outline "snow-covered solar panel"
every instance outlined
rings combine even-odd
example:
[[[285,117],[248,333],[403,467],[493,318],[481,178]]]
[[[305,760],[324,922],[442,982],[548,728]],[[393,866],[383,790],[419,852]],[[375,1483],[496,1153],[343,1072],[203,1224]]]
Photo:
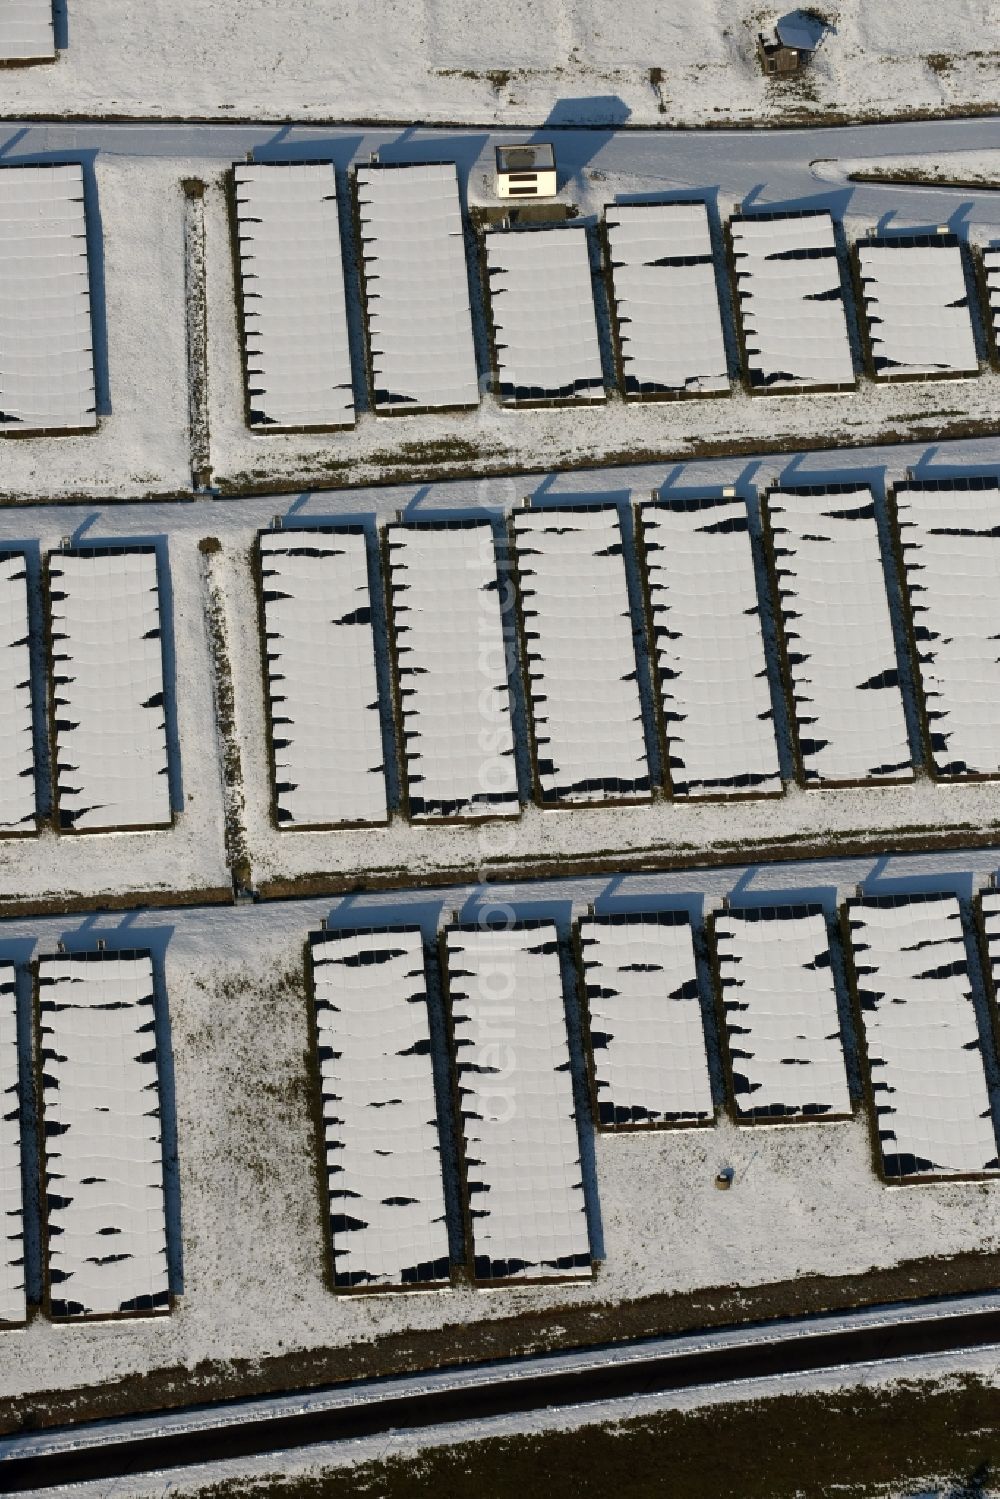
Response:
[[[707,208],[702,202],[608,206],[605,212],[615,312],[626,395],[699,394],[728,391],[729,380]]]
[[[0,63],[27,63],[55,60],[55,51],[52,0],[0,0]]]
[[[513,519],[538,779],[543,802],[583,802],[648,797],[650,785],[620,521],[615,506],[572,509],[518,510]]]
[[[518,815],[519,804],[494,535],[489,521],[389,525],[385,532],[409,812],[413,818],[458,818]]]
[[[641,1125],[696,1124],[711,1120],[714,1113],[691,927],[685,912],[601,915],[580,921],[579,936],[589,1020],[594,1084],[599,1123],[606,1128]]]
[[[386,822],[388,813],[365,534],[360,526],[331,530],[284,530],[260,535],[261,578],[276,817],[280,826],[291,828]]]
[[[474,406],[480,402],[461,206],[455,164],[449,162],[390,167],[358,167],[356,179],[367,319],[375,409],[382,412]]]
[[[799,750],[805,782],[830,783],[904,779],[913,774],[873,498],[868,487],[860,486],[830,493],[773,491],[766,500],[774,548],[774,560]]]
[[[423,943],[419,928],[403,927],[379,931],[345,931],[313,936],[311,945],[324,1138],[323,1146],[331,1231],[334,1285],[342,1289],[406,1287],[446,1281],[449,1276],[449,1249],[430,1038]]]
[[[39,993],[47,1258],[50,1309],[55,1317],[112,1316],[169,1309],[167,1247],[153,969],[149,953],[44,956],[39,963]]]
[[[987,299],[987,321],[992,333],[994,351],[1000,354],[1000,246],[993,246],[983,251],[983,260]]]
[[[826,917],[819,906],[789,906],[722,911],[714,918],[714,939],[720,980],[725,1038],[737,1114],[744,1120],[817,1118],[848,1115],[851,1111]]]
[[[1000,487],[995,480],[977,481],[974,487],[940,481],[900,486],[895,491],[899,536],[933,767],[940,776],[1000,775],[1000,635],[995,602],[1000,594]]]
[[[799,214],[733,218],[730,223],[737,293],[750,383],[755,389],[774,390],[821,388],[852,385],[855,380],[833,221],[826,210]]]
[[[860,242],[857,247],[859,270],[874,371],[877,377],[885,378],[977,373],[978,364],[960,244],[951,234],[931,237]]]
[[[53,166],[0,166],[0,433],[87,430],[97,425],[86,224],[82,167],[78,163]]]
[[[782,787],[746,506],[741,499],[675,501],[642,505],[640,514],[654,646],[672,793],[678,796],[718,796],[780,794]]]
[[[982,924],[994,1004],[1000,1003],[1000,891],[988,890],[981,895]]]
[[[31,672],[26,558],[23,553],[0,552],[0,744],[0,833],[17,833],[33,831],[35,826],[35,802]]]
[[[501,399],[507,402],[598,401],[606,399],[585,228],[494,232],[485,236],[485,256]]]
[[[20,1115],[20,1078],[16,1002],[16,971],[11,964],[0,964],[0,1324],[24,1322],[26,1315],[23,1227],[23,1191],[21,1165]]]
[[[249,415],[251,424],[286,429],[350,426],[354,421],[352,373],[347,324],[335,170],[332,163],[239,164],[234,172]]]
[[[884,1175],[888,1178],[926,1177],[977,1174],[998,1169],[997,1147],[970,980],[959,901],[952,894],[927,897],[870,897],[848,903],[847,912]]]
[[[154,827],[171,822],[157,564],[154,547],[140,546],[52,553],[49,567],[56,774],[60,825],[80,831]]]
[[[446,932],[446,949],[475,1278],[480,1281],[591,1276],[592,1266],[556,928],[549,922],[500,929],[456,927]]]

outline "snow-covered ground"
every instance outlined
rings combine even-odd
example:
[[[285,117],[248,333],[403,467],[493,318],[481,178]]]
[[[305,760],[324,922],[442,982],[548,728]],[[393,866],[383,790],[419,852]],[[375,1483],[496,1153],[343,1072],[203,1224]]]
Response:
[[[833,24],[804,77],[766,80],[755,54],[756,33],[790,8],[746,0],[692,0],[680,7],[657,0],[632,0],[624,14],[593,0],[548,0],[505,7],[502,16],[469,0],[388,0],[333,6],[314,0],[245,0],[237,7],[196,0],[182,6],[124,7],[114,0],[70,0],[56,11],[56,64],[20,70],[5,86],[8,112],[181,118],[348,119],[390,118],[539,124],[553,117],[568,123],[698,124],[834,117],[882,117],[995,106],[998,0],[903,0],[891,6],[844,0],[819,7]]]

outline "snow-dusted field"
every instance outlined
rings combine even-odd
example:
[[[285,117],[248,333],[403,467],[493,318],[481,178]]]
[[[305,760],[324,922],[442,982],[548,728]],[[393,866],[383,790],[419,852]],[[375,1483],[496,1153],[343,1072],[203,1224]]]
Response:
[[[569,122],[665,124],[901,115],[995,105],[996,39],[1000,13],[996,0],[909,0],[887,7],[849,0],[822,8],[835,21],[805,78],[766,81],[754,53],[757,30],[789,9],[748,0],[696,0],[681,7],[636,0],[622,14],[594,0],[548,0],[506,8],[500,25],[495,13],[468,0],[386,0],[332,7],[319,0],[245,0],[238,8],[197,0],[178,6],[123,8],[113,0],[68,0],[56,30],[57,63],[19,71],[5,86],[10,110],[49,116],[104,113],[118,116],[301,119],[403,118],[539,124],[553,117]]]

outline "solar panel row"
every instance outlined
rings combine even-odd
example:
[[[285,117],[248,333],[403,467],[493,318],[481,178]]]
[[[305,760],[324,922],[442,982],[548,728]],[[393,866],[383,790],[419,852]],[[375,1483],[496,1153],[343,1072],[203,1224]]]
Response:
[[[334,167],[329,163],[238,164],[234,171],[250,425],[302,428],[351,424],[354,417]],[[459,182],[453,162],[357,167],[355,201],[370,384],[375,412],[390,413],[475,406],[480,400]],[[608,204],[603,227],[618,379],[630,399],[727,394],[734,362],[727,354],[718,281],[723,251],[716,250],[706,202]],[[846,254],[828,210],[737,214],[726,227],[743,370],[754,392],[825,390],[854,386],[862,352],[852,347],[844,280]],[[593,286],[596,265],[585,226],[486,231],[481,240],[495,386],[501,402],[522,405],[604,401],[610,381],[602,360]],[[964,250],[952,235],[861,240],[855,250],[869,368],[878,379],[977,373],[978,367]],[[999,296],[996,251],[984,258],[991,302]]]
[[[690,798],[781,795],[783,788],[774,721],[774,697],[785,688],[800,780],[807,787],[901,781],[915,775],[898,657],[907,620],[933,773],[947,777],[1000,775],[1000,668],[988,616],[976,602],[1000,585],[1000,486],[993,479],[976,485],[907,482],[893,492],[891,535],[901,557],[905,608],[895,627],[885,581],[896,565],[885,555],[874,498],[866,486],[778,487],[763,497],[765,562],[772,572],[781,659],[769,670],[761,613],[759,570],[745,501],[734,497],[651,501],[637,506],[641,584],[630,584],[630,552],[615,505],[517,509],[510,516],[509,546],[489,521],[392,523],[382,531],[406,814],[421,821],[516,816],[520,810],[509,683],[516,680],[515,610],[525,681],[535,798],[544,806],[645,800],[653,794],[638,673],[644,645],[636,593],[644,592],[664,780],[673,797]],[[303,530],[263,534],[264,620],[279,826],[317,827],[386,820],[385,776],[376,728],[379,696],[371,663],[377,649],[369,588],[380,587],[374,551],[367,565],[360,533]],[[312,689],[321,619],[330,619],[331,642],[350,635],[322,694]],[[301,592],[290,571],[277,585],[275,557],[310,554],[310,583]],[[335,573],[332,552],[349,544],[355,559],[349,588]],[[368,805],[354,799],[351,787],[363,775]]]
[[[21,1152],[21,1116],[32,1093],[37,1101],[42,1149],[41,1195],[45,1310],[55,1320],[165,1313],[170,1307],[155,985],[149,952],[92,952],[40,957],[36,975],[37,1076],[31,1089],[19,1053],[16,966],[0,963],[0,1323],[20,1323],[26,1319],[24,1200]]]
[[[87,832],[167,826],[172,822],[169,776],[158,559],[152,544],[105,543],[83,548],[65,548],[49,556],[46,571],[48,677],[57,824],[64,831]],[[0,552],[0,683],[5,709],[0,729],[0,834],[31,833],[37,828],[34,734],[35,691],[33,681],[28,564],[25,552]]]
[[[462,1250],[478,1284],[588,1277],[592,1270],[582,1138],[560,930],[548,919],[450,926],[440,932],[440,971],[418,927],[328,930],[312,935],[309,950],[322,1164],[333,1286],[340,1290],[394,1290],[447,1284]],[[46,1312],[60,1319],[156,1314],[171,1308],[159,1069],[158,1002],[150,953],[97,951],[41,956],[36,967],[37,1088],[41,1124]],[[941,893],[859,897],[844,904],[841,925],[876,1166],[888,1183],[976,1177],[1000,1172],[985,1053],[996,1070],[995,1042],[977,1013],[977,963],[957,897]],[[707,935],[727,1096],[736,1123],[835,1121],[852,1115],[836,935],[822,907],[805,904],[724,907],[708,918]],[[710,1126],[717,1113],[694,932],[683,911],[599,911],[580,918],[573,933],[594,1123],[607,1130]],[[26,1318],[22,1120],[26,1108],[18,1025],[18,969],[0,964],[0,1323],[15,1325]],[[1000,894],[990,890],[978,903],[994,1012],[1000,991]],[[464,1230],[449,1224],[441,1137],[456,1124]],[[447,1044],[452,1092],[435,1065],[435,1034]]]

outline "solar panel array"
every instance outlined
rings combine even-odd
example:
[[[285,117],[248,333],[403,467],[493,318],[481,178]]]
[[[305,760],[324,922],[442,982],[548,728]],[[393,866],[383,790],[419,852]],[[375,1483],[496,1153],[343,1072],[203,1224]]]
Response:
[[[722,499],[646,504],[639,509],[654,648],[671,789],[678,796],[718,796],[778,794],[782,788],[746,507],[741,499]]]
[[[316,827],[385,822],[388,815],[365,533],[359,526],[333,530],[303,530],[262,533],[260,541],[263,622],[277,822],[283,827]]]
[[[353,425],[354,405],[334,164],[330,163],[246,164],[236,165],[234,175],[248,403],[251,424],[286,429]]]
[[[64,550],[49,558],[54,728],[59,819],[62,826],[84,831],[163,826],[171,821],[156,550],[148,545],[110,549]]]
[[[667,912],[646,914],[600,915],[581,921],[578,934],[588,1012],[597,1118],[604,1128],[708,1122],[714,1115],[692,933],[685,913]]]
[[[586,1277],[593,1274],[556,928],[549,922],[502,929],[451,927],[446,932],[448,983],[454,1037],[474,1273],[476,1281]]]
[[[848,903],[847,911],[883,1171],[888,1179],[976,1175],[1000,1169],[969,973],[959,901],[953,895],[926,897],[869,897]]]
[[[24,1211],[21,1162],[20,1085],[15,967],[0,962],[0,1324],[23,1322],[26,1318],[24,1250]]]
[[[616,508],[516,510],[512,522],[516,552],[539,790],[544,802],[587,802],[648,797],[651,788],[637,678],[637,669],[620,522]]]
[[[493,527],[485,521],[415,525],[390,525],[385,532],[409,810],[415,819],[517,815],[519,805]]]
[[[611,268],[614,311],[626,394],[644,396],[723,393],[730,387],[707,207],[701,202],[607,206],[605,217]]]
[[[766,502],[801,764],[806,783],[843,783],[911,778],[912,766],[873,498],[866,486],[824,492],[771,491]]]
[[[20,833],[34,831],[36,806],[35,800],[31,670],[26,556],[22,553],[0,551],[0,702],[4,706],[0,718],[0,833]]]
[[[734,218],[730,222],[735,282],[751,387],[774,390],[850,386],[856,381],[847,326],[833,220],[826,210],[795,214]]]
[[[4,0],[0,7],[0,62],[7,63],[49,61],[55,58],[52,0]]]
[[[376,411],[398,411],[478,405],[479,392],[473,336],[461,206],[455,164],[448,162],[398,167],[359,167],[356,175],[365,300]]]
[[[874,371],[881,378],[977,373],[978,364],[960,244],[953,235],[937,235],[933,237],[874,240],[857,244],[857,256]]]
[[[851,1111],[826,918],[819,907],[787,906],[724,910],[714,918],[714,937],[720,980],[724,1035],[738,1117],[749,1121],[809,1119],[850,1115]]]
[[[1000,775],[1000,633],[994,618],[993,602],[1000,587],[1000,487],[995,480],[973,487],[937,482],[924,487],[914,482],[897,487],[894,493],[902,560],[928,732],[931,762],[938,776]]]
[[[83,172],[79,164],[47,166],[0,166],[0,434],[87,430],[97,425]]]
[[[169,1309],[166,1227],[152,964],[148,953],[44,956],[39,963],[39,1007],[41,1042],[47,1278],[50,1310],[54,1317],[104,1317]]]
[[[311,939],[318,1055],[321,1085],[326,1187],[328,1191],[334,1286],[343,1289],[403,1288],[449,1280],[449,1250],[428,1017],[423,945],[419,928],[399,927],[383,931],[337,932]]]
[[[987,323],[992,335],[994,351],[1000,352],[1000,246],[991,246],[983,251],[983,261],[987,306]]]
[[[566,401],[600,401],[605,395],[586,230],[580,227],[528,232],[494,232],[485,237],[485,257],[501,400],[509,402]]]

